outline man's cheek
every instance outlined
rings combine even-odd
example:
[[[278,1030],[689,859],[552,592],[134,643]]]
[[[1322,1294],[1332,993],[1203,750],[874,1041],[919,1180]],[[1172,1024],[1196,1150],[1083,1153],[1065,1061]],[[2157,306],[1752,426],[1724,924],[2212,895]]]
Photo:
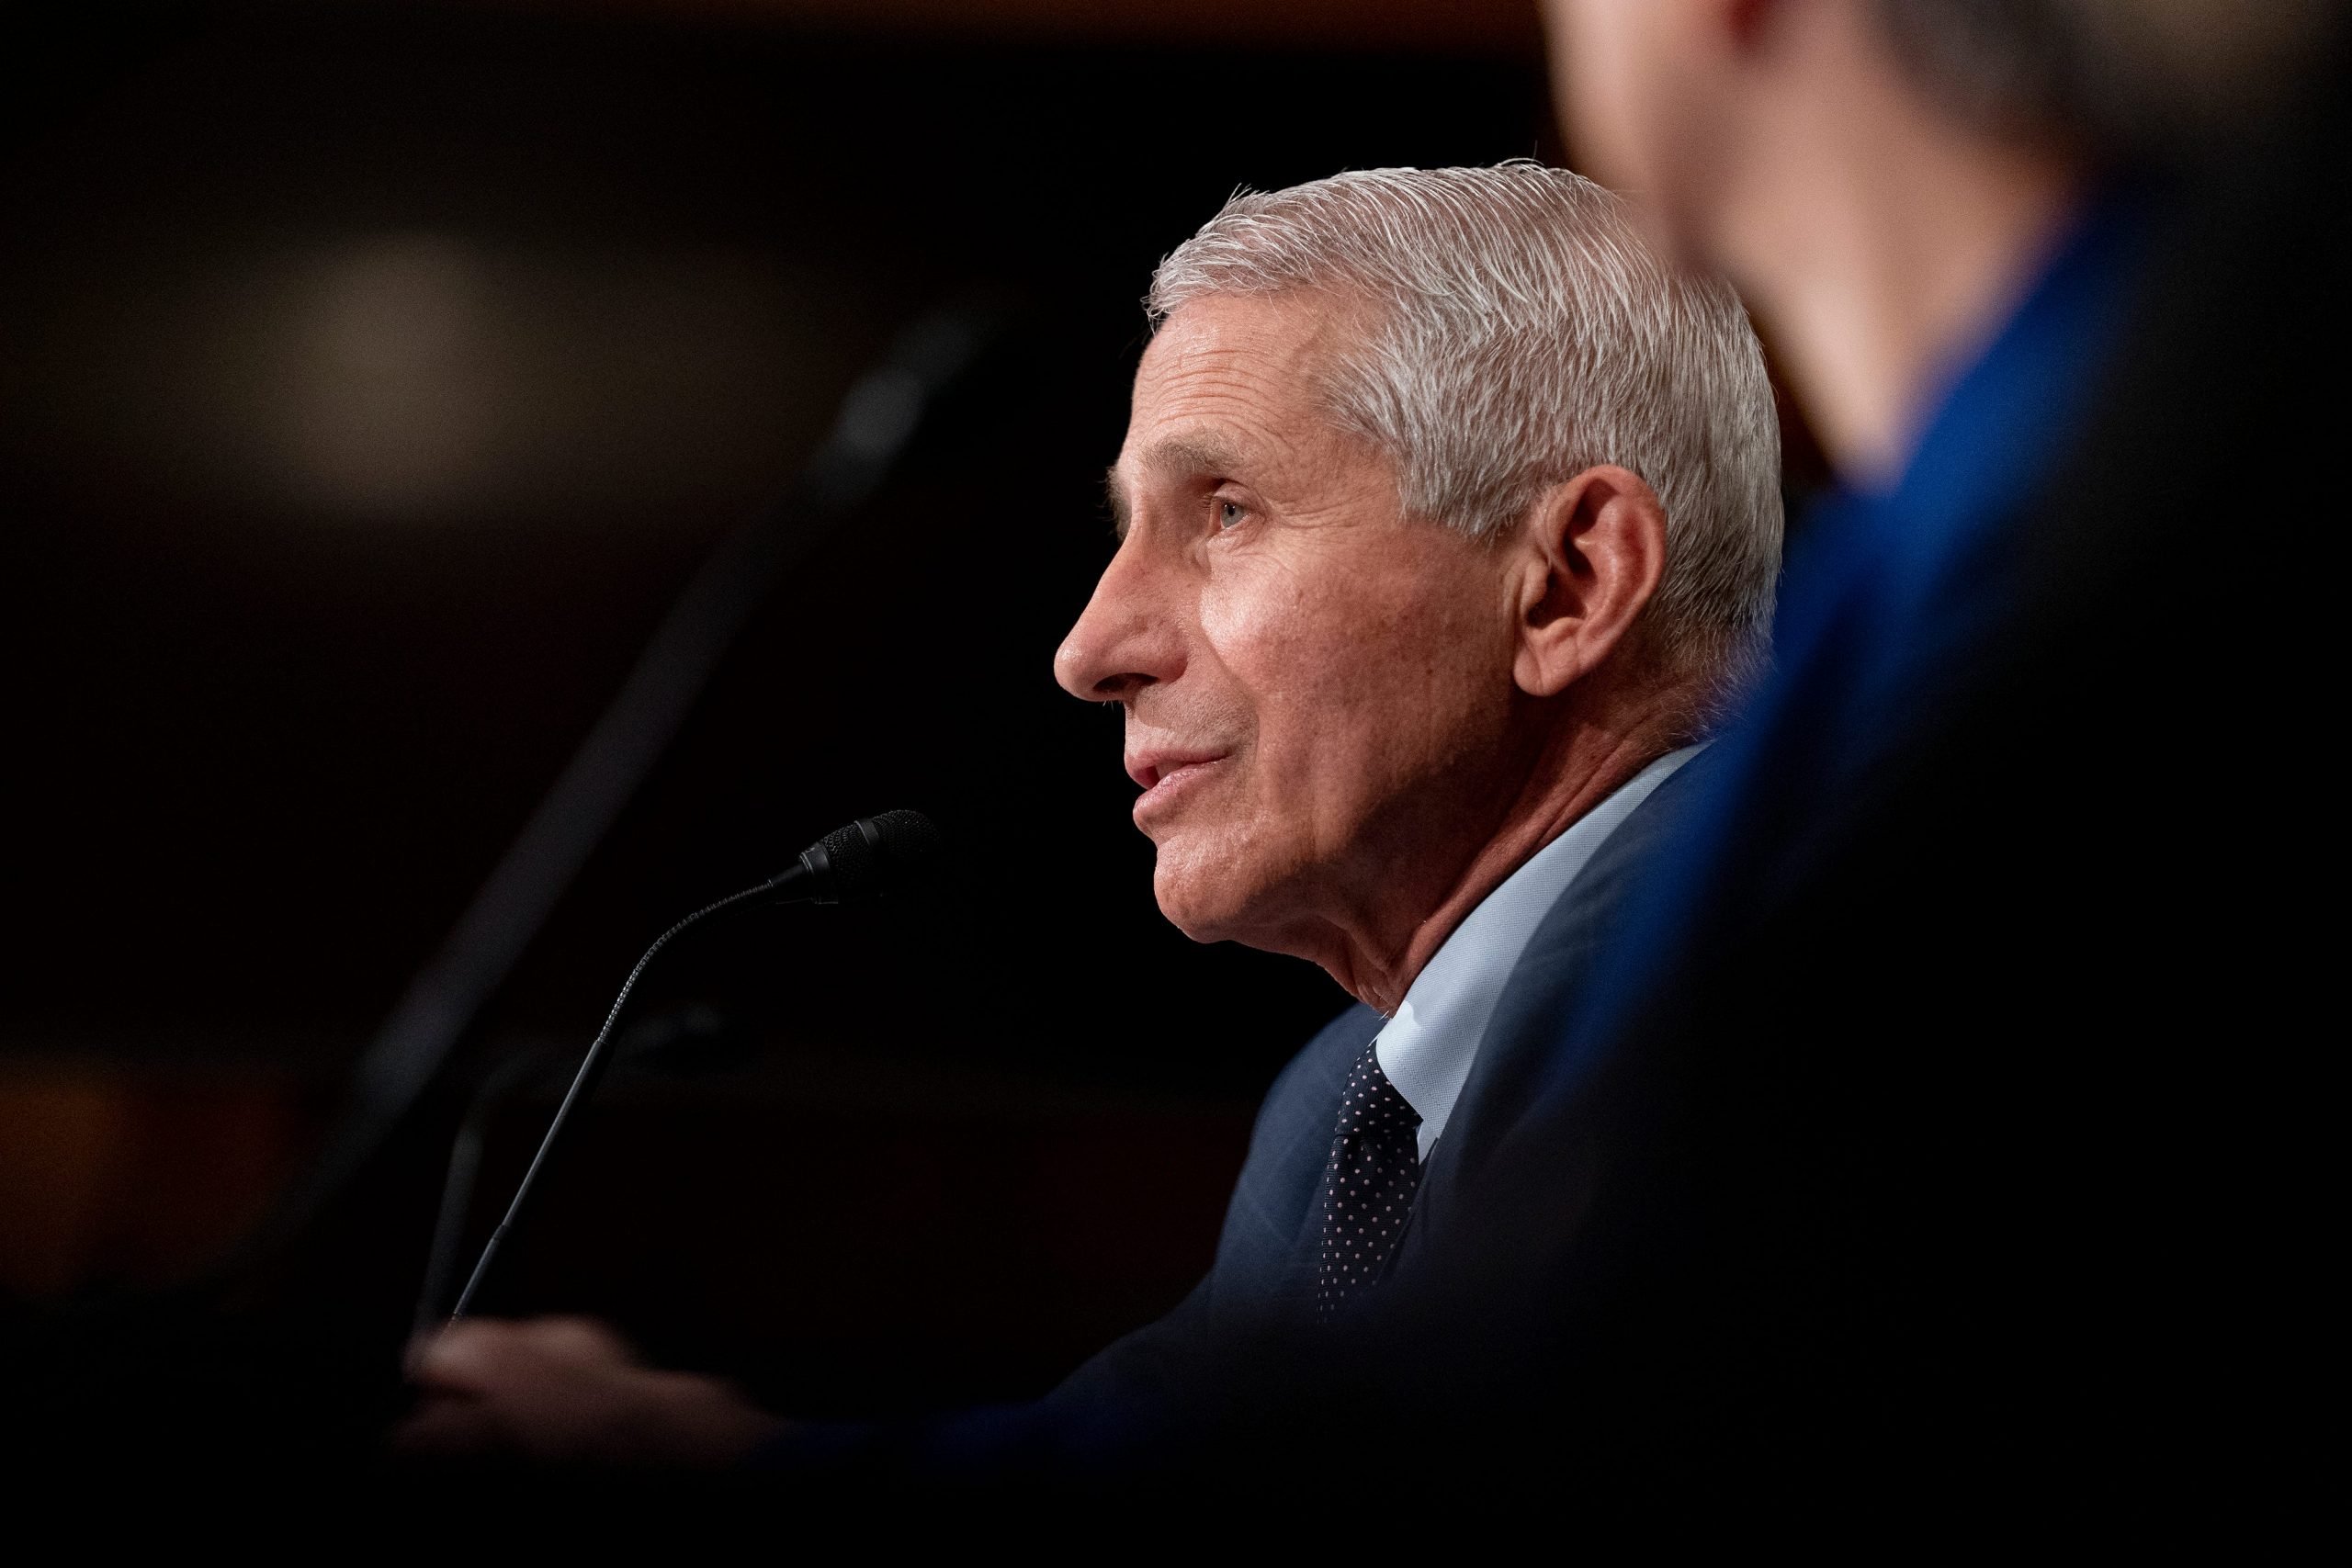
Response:
[[[1259,563],[1207,587],[1198,607],[1203,637],[1220,663],[1242,683],[1255,686],[1306,653],[1328,617],[1294,572],[1274,563]]]

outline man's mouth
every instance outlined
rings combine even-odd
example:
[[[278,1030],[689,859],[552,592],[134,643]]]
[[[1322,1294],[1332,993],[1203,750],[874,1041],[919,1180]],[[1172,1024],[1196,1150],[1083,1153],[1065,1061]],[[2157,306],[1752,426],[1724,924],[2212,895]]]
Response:
[[[1145,792],[1135,804],[1134,814],[1140,826],[1146,814],[1164,808],[1191,785],[1213,772],[1227,757],[1227,753],[1195,750],[1153,750],[1132,755],[1125,759],[1128,774]]]

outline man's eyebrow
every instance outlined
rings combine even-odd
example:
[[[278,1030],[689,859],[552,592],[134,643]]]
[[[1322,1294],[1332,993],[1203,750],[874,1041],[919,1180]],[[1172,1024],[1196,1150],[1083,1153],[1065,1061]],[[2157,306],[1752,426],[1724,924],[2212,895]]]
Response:
[[[1213,437],[1170,437],[1148,446],[1140,454],[1139,466],[1166,474],[1191,476],[1229,473],[1243,465],[1238,449]]]
[[[1174,437],[1153,444],[1138,455],[1136,466],[1168,477],[1191,478],[1230,473],[1242,465],[1239,449],[1212,438]],[[1106,472],[1106,489],[1115,536],[1124,539],[1131,524],[1131,508],[1120,482],[1120,468],[1115,465]]]

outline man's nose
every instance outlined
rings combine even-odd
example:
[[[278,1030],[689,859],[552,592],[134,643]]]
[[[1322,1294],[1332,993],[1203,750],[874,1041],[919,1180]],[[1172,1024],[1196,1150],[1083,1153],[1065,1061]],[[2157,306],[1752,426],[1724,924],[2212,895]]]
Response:
[[[1073,695],[1090,701],[1130,700],[1143,686],[1174,680],[1182,672],[1183,638],[1176,604],[1130,536],[1105,570],[1088,604],[1055,655],[1057,682]]]

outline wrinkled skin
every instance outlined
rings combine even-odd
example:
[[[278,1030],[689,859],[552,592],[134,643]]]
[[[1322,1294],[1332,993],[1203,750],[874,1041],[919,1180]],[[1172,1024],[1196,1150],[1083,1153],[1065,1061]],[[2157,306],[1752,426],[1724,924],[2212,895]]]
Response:
[[[1610,665],[1663,570],[1663,518],[1648,488],[1624,469],[1595,468],[1553,490],[1512,536],[1485,542],[1404,513],[1392,463],[1322,413],[1317,371],[1335,342],[1363,325],[1348,300],[1297,293],[1196,300],[1166,322],[1138,368],[1129,433],[1110,482],[1124,530],[1117,552],[1056,660],[1058,679],[1075,695],[1125,705],[1127,771],[1144,789],[1134,819],[1158,846],[1154,889],[1166,917],[1198,941],[1230,940],[1316,961],[1359,998],[1390,1010],[1430,952],[1499,878],[1666,745],[1669,693]]]

